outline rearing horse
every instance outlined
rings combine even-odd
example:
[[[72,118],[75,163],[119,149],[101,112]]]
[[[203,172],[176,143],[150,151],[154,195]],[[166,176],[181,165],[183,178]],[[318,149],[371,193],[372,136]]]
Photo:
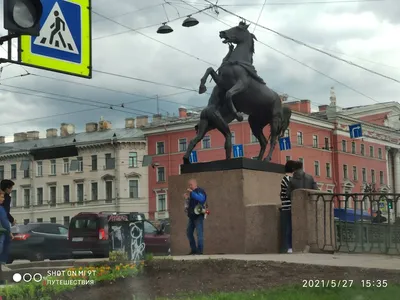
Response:
[[[221,97],[225,96],[225,101],[222,101],[236,119],[240,120],[241,116],[237,112],[242,112],[249,115],[248,121],[253,134],[258,140],[260,144],[260,151],[258,156],[258,160],[262,160],[265,153],[268,141],[263,132],[264,127],[269,124],[271,125],[270,147],[269,152],[265,160],[270,161],[278,139],[279,135],[283,134],[282,131],[283,126],[288,126],[291,113],[287,113],[291,110],[287,108],[284,117],[281,100],[278,94],[267,87],[263,79],[258,76],[253,64],[254,44],[255,36],[248,31],[248,26],[244,22],[240,22],[239,25],[228,30],[222,31],[219,34],[224,43],[231,43],[237,45],[229,57],[221,66],[218,73],[212,68],[208,68],[201,80],[199,89],[199,93],[206,92],[205,83],[210,74],[218,87]]]

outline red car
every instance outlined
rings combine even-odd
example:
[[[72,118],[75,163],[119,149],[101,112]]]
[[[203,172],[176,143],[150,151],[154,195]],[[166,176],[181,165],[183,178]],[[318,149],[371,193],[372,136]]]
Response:
[[[82,212],[72,218],[69,227],[68,234],[68,238],[72,251],[73,257],[108,257],[110,250],[119,248],[123,246],[123,234],[118,230],[118,226],[109,226],[109,219],[122,215],[126,217],[127,213],[107,212],[94,213],[90,212]],[[158,228],[149,221],[144,219],[144,234],[145,252],[155,255],[170,255],[170,235],[165,233],[165,227]]]

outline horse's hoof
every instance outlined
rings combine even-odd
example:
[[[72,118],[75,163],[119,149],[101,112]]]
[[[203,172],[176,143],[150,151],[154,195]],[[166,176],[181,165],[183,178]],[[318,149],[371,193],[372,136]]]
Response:
[[[183,164],[188,165],[186,164],[190,164],[190,160],[188,158],[184,157],[183,160]]]
[[[204,85],[200,85],[199,90],[199,94],[202,94],[206,92],[207,90],[206,86]]]

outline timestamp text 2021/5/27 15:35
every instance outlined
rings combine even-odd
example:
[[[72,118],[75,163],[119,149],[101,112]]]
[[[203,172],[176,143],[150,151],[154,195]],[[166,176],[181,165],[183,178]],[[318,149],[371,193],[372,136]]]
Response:
[[[336,280],[329,280],[309,279],[303,279],[302,282],[302,287],[305,288],[329,288],[327,287],[334,288],[350,288],[353,286],[359,286],[367,288],[384,288],[388,286],[388,280],[374,280],[364,279],[355,281],[350,279]]]

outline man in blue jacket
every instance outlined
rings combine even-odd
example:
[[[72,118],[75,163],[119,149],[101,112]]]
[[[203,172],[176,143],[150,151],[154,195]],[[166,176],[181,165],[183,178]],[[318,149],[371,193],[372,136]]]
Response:
[[[188,181],[189,187],[186,194],[188,202],[187,213],[188,217],[187,234],[188,239],[190,244],[191,251],[188,255],[203,254],[203,249],[204,245],[203,240],[203,230],[204,214],[200,213],[201,214],[195,214],[195,207],[200,204],[204,208],[206,204],[207,196],[204,190],[197,186],[197,182],[194,178]],[[197,233],[197,247],[194,235],[194,229]]]

